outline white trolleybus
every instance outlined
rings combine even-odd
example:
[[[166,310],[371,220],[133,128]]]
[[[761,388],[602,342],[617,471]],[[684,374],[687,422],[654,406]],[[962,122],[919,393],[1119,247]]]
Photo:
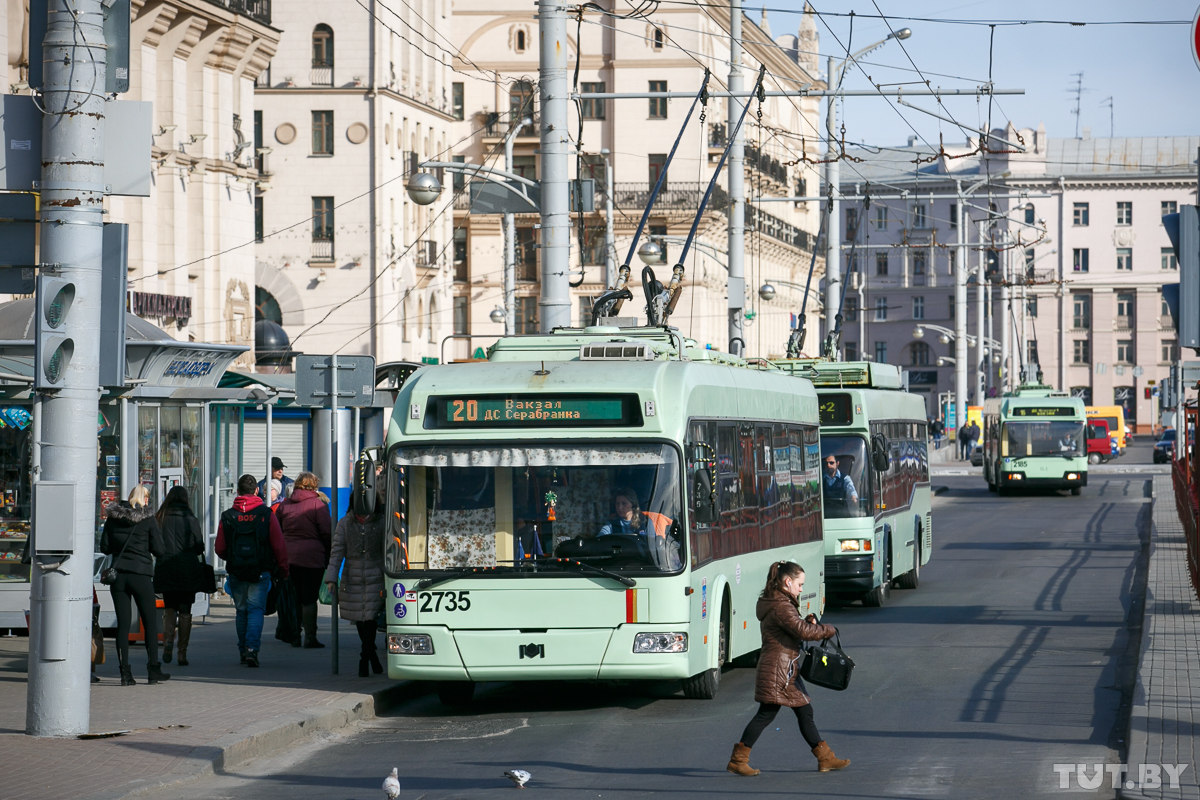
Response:
[[[1019,488],[1069,489],[1072,495],[1080,495],[1087,482],[1088,465],[1085,432],[1088,417],[1082,400],[1041,384],[1023,384],[1018,390],[986,401],[983,414],[983,473],[989,489],[1004,494]]]
[[[476,682],[557,679],[681,680],[688,697],[712,698],[723,666],[761,648],[755,604],[771,562],[792,559],[809,574],[800,613],[823,613],[825,546],[822,533],[817,395],[809,381],[697,346],[669,328],[591,327],[500,339],[485,361],[420,368],[400,389],[387,435],[379,488],[385,487],[389,529],[386,549],[388,670],[391,678],[436,681],[443,703],[468,702]]]
[[[860,599],[867,606],[883,606],[893,588],[916,589],[919,583],[921,566],[929,561],[932,550],[932,499],[928,458],[925,398],[903,390],[898,366],[867,362],[814,361],[774,362],[811,374],[819,399],[821,451],[821,484],[823,497],[826,591],[831,599],[844,602]]]

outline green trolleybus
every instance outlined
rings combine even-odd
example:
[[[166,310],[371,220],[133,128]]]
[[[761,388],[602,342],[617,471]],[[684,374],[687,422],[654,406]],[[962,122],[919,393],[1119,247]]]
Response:
[[[389,524],[385,553],[388,666],[391,678],[436,681],[443,703],[467,702],[476,682],[557,679],[681,680],[688,697],[712,698],[724,665],[761,647],[754,607],[771,562],[793,559],[809,574],[799,611],[821,615],[824,606],[817,395],[809,381],[704,348],[666,328],[591,327],[500,339],[483,362],[422,367],[400,387],[386,439],[383,475]]]
[[[899,367],[880,363],[811,361],[819,402],[821,450],[821,482],[823,498],[826,590],[830,598],[847,603],[860,598],[866,606],[883,606],[893,586],[914,590],[920,582],[920,567],[929,561],[932,550],[932,498],[928,458],[925,398],[903,390]]]
[[[1002,397],[987,400],[984,409],[984,458],[983,471],[989,490],[1005,493],[1014,488],[1037,488],[1070,489],[1072,495],[1079,495],[1087,482],[1087,459],[1085,435],[1086,417],[1083,400],[1052,390],[1049,386],[1028,384]]]

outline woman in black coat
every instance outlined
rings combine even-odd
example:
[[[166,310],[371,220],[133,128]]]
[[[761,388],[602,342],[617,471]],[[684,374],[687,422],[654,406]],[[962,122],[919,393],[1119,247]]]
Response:
[[[153,557],[163,554],[161,534],[152,510],[148,506],[149,493],[144,486],[136,486],[130,494],[128,503],[123,501],[108,507],[106,520],[100,539],[100,552],[112,555],[117,577],[110,589],[118,621],[116,639],[122,686],[135,685],[129,661],[128,636],[132,621],[131,600],[136,602],[145,631],[148,683],[153,684],[168,680],[170,676],[162,672],[158,657],[157,610],[153,583],[154,567]]]
[[[187,489],[177,485],[170,490],[156,516],[157,522],[162,534],[163,552],[156,564],[154,575],[154,589],[164,597],[163,628],[164,643],[163,662],[170,663],[172,659],[175,634],[178,629],[178,666],[188,666],[187,652],[192,622],[191,606],[203,582],[202,562],[205,546],[199,521],[190,508]]]

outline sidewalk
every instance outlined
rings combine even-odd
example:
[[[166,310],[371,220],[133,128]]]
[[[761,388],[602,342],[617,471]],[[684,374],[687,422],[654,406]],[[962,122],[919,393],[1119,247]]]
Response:
[[[273,638],[276,617],[266,618],[260,668],[254,671],[239,664],[232,608],[225,596],[217,595],[207,624],[194,626],[189,651],[189,666],[163,665],[173,678],[163,685],[145,684],[146,651],[139,645],[130,645],[136,687],[120,687],[114,641],[106,638],[107,663],[96,669],[103,682],[92,685],[90,730],[94,733],[128,730],[132,733],[107,739],[37,739],[24,735],[26,703],[27,637],[0,639],[0,762],[9,766],[2,773],[6,800],[56,800],[67,797],[91,800],[113,800],[282,750],[318,732],[343,727],[399,701],[417,685],[393,682],[384,676],[357,677],[359,639],[351,623],[340,624],[340,675],[331,675],[329,607],[321,607],[318,637],[328,646],[322,649],[294,648]],[[381,631],[376,640],[382,651],[385,636]]]
[[[1140,660],[1130,720],[1127,784],[1120,798],[1200,799],[1200,776],[1198,770],[1200,719],[1200,605],[1189,579],[1183,530],[1175,506],[1172,479],[1169,475],[1155,475],[1150,557]],[[1142,781],[1144,764],[1153,775],[1154,767],[1163,764],[1186,764],[1177,788],[1170,788],[1166,771],[1160,771],[1160,785],[1152,788],[1154,781]]]

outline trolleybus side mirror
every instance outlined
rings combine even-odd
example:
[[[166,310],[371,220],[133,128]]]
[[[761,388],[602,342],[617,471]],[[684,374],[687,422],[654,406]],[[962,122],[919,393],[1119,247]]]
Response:
[[[374,513],[377,499],[376,484],[376,462],[370,458],[365,456],[360,458],[355,462],[352,483],[351,500],[354,513],[362,517],[367,517]]]
[[[876,471],[881,472],[886,472],[890,465],[890,461],[887,442],[885,437],[881,434],[875,434],[872,438],[871,442],[872,456],[872,462]]]

